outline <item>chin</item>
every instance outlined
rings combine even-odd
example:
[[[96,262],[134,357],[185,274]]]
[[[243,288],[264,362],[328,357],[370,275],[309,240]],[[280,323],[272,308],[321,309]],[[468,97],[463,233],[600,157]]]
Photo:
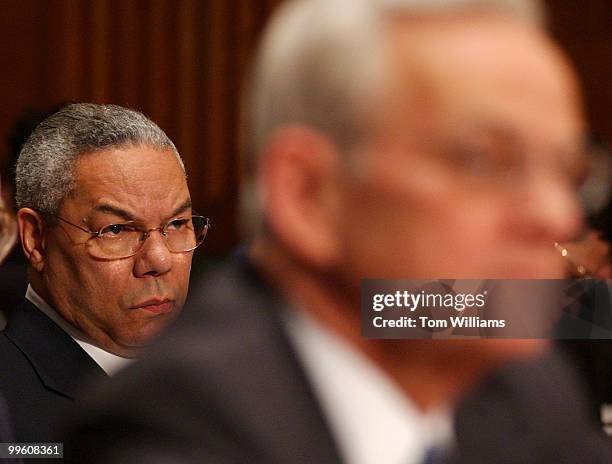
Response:
[[[151,344],[166,328],[170,321],[165,321],[162,323],[158,322],[154,323],[149,323],[135,331],[131,331],[130,333],[120,337],[120,344],[128,349],[134,349],[136,350],[144,348]]]
[[[506,265],[501,265],[494,269],[490,269],[483,273],[484,277],[482,278],[491,279],[506,279],[510,280],[529,279],[561,279],[565,277],[565,273],[564,269],[557,266],[533,266],[533,262],[527,265],[517,265],[510,262]]]
[[[487,339],[485,340],[476,340],[479,344],[480,355],[483,361],[493,367],[505,362],[530,358],[538,356],[544,353],[550,345],[549,340],[539,339]]]

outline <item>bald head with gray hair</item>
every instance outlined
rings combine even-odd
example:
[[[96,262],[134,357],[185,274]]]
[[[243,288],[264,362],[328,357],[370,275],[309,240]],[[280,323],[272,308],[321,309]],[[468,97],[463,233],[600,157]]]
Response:
[[[271,133],[280,126],[291,124],[305,125],[320,131],[330,137],[346,154],[363,139],[371,122],[368,118],[379,99],[392,65],[386,53],[385,33],[390,21],[398,17],[435,17],[465,14],[492,14],[506,16],[540,28],[544,22],[544,12],[537,0],[291,0],[282,4],[270,21],[255,57],[253,71],[245,97],[244,152],[245,167],[249,176],[243,184],[240,201],[241,227],[247,235],[259,228],[262,217],[254,177],[259,158]],[[353,158],[346,156],[350,166]]]
[[[54,220],[48,216],[58,215],[63,200],[76,187],[75,170],[76,162],[81,156],[106,150],[145,146],[161,151],[170,150],[176,157],[181,167],[185,172],[184,164],[174,144],[159,126],[139,112],[115,105],[103,105],[87,103],[69,104],[38,125],[22,148],[16,167],[16,200],[18,208],[31,208],[46,216],[48,220]]]
[[[296,0],[286,2],[277,12],[269,25],[256,58],[254,72],[246,103],[249,133],[247,139],[249,158],[260,153],[269,134],[277,126],[290,123],[301,123],[319,129],[342,145],[358,139],[365,115],[388,66],[384,57],[383,33],[388,19],[399,16],[440,15],[471,13],[488,13],[505,15],[536,25],[543,23],[543,12],[535,0]]]

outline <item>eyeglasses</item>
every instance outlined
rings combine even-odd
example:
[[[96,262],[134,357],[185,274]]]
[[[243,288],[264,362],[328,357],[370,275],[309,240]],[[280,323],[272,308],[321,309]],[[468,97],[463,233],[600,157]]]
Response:
[[[444,173],[450,174],[455,182],[468,186],[471,190],[480,189],[496,195],[520,195],[529,180],[538,180],[543,174],[555,176],[558,180],[563,182],[577,194],[576,198],[589,204],[593,202],[592,196],[581,188],[586,183],[594,183],[595,187],[590,187],[608,192],[608,188],[612,183],[612,175],[603,175],[609,171],[602,169],[588,169],[597,153],[589,144],[581,144],[551,151],[544,156],[536,156],[527,152],[520,142],[509,140],[509,135],[487,135],[488,131],[481,136],[466,130],[463,137],[442,137],[436,142],[427,138],[416,139],[415,142],[419,148],[418,153],[427,153],[433,156],[422,157],[431,167],[442,168]]]
[[[566,261],[571,278],[585,279],[594,278],[593,273],[582,264],[577,263],[570,257],[568,249],[557,242],[554,242],[554,247],[561,255]]]
[[[184,253],[192,251],[200,245],[204,240],[211,224],[209,219],[198,215],[176,218],[158,227],[147,229],[141,223],[134,221],[110,224],[101,228],[97,232],[73,223],[57,215],[52,215],[63,222],[77,228],[91,236],[87,242],[87,250],[92,257],[100,259],[124,259],[135,255],[140,251],[146,240],[154,231],[159,231],[169,251],[173,253]]]

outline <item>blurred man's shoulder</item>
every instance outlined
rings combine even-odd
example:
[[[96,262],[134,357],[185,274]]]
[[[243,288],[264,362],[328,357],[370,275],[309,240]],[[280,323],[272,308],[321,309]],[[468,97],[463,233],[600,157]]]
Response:
[[[236,322],[249,321],[255,318],[268,317],[286,303],[278,291],[271,285],[267,281],[255,264],[245,257],[232,257],[215,266],[200,276],[191,284],[191,288],[184,312],[176,326],[180,327],[191,326],[195,324],[225,323],[232,322],[233,328]]]

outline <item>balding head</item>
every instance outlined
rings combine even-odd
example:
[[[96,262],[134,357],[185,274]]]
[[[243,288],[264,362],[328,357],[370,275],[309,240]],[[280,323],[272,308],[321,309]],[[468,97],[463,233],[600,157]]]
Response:
[[[249,153],[254,156],[260,153],[270,132],[279,125],[298,122],[318,127],[340,143],[348,143],[360,135],[360,122],[367,112],[368,104],[375,99],[387,71],[387,64],[384,59],[384,36],[390,22],[398,18],[413,18],[416,22],[425,17],[439,17],[483,13],[504,15],[526,23],[538,25],[542,22],[542,14],[537,2],[527,0],[300,0],[287,2],[277,11],[267,29],[256,59],[254,73],[248,96]]]

